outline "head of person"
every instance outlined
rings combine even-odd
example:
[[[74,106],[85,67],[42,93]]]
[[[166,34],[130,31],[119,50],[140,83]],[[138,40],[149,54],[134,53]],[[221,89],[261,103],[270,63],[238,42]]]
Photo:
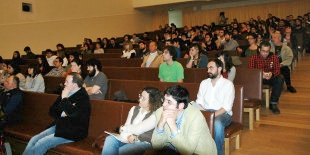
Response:
[[[133,48],[132,43],[128,41],[124,43],[124,50],[127,51],[131,51]]]
[[[64,60],[60,57],[59,57],[55,58],[55,60],[53,62],[54,66],[57,68],[58,68],[62,67],[63,61]]]
[[[261,33],[258,33],[257,36],[256,42],[259,43],[262,41],[263,37]]]
[[[164,97],[163,110],[175,110],[182,111],[188,107],[189,97],[189,93],[187,89],[179,85],[174,85],[176,86],[172,86],[166,89],[164,93]]]
[[[144,88],[143,88],[141,93],[139,95],[139,106],[152,112],[156,111],[162,104],[163,98],[163,96],[160,90],[156,88],[152,87],[146,87]]]
[[[177,54],[175,48],[172,46],[167,46],[163,48],[163,53],[164,61],[168,61],[171,60],[175,61],[177,56]]]
[[[260,56],[264,57],[262,58],[267,58],[270,53],[271,44],[267,41],[264,41],[260,43],[259,47],[258,51],[259,49]]]
[[[221,60],[224,65],[226,70],[229,71],[230,69],[234,64],[233,64],[231,55],[227,52],[226,51],[222,51],[218,53],[217,52],[216,57],[220,60]]]
[[[202,51],[201,48],[200,44],[195,44],[197,43],[193,44],[192,44],[189,49],[189,54],[194,56],[194,57],[199,55],[201,52]]]
[[[89,73],[87,74],[91,77],[95,76],[96,72],[97,72],[101,71],[102,67],[100,61],[99,61],[96,59],[90,59],[86,62],[87,70]]]
[[[64,45],[59,43],[59,44],[56,45],[56,47],[58,51],[63,50],[64,50]]]
[[[224,30],[222,29],[220,29],[218,33],[219,38],[220,37],[223,37],[224,35]]]
[[[108,44],[108,39],[107,38],[103,38],[102,41],[104,44]]]
[[[172,46],[173,44],[172,45],[172,41],[173,40],[169,39],[165,41],[165,46]]]
[[[101,38],[97,38],[96,41],[97,43],[101,43],[102,42]]]
[[[157,51],[157,43],[153,41],[152,40],[149,44],[149,51],[152,53]]]
[[[82,66],[82,62],[78,59],[73,59],[70,64],[71,64],[71,68],[72,72],[75,72],[80,73],[81,71]]]
[[[47,58],[42,55],[37,57],[37,61],[39,65],[39,66],[44,65],[48,65],[48,63],[46,59]]]
[[[111,38],[110,40],[110,44],[113,45],[115,44],[115,38]]]
[[[68,56],[68,61],[71,63],[73,60],[78,58],[77,54],[78,56],[78,53],[74,52],[75,53],[70,53]]]
[[[97,48],[95,49],[99,49],[103,47],[102,46],[101,42],[97,42],[95,47]]]
[[[7,71],[8,69],[8,62],[4,61],[1,63],[0,70]]]
[[[250,33],[247,35],[247,39],[250,45],[255,44],[256,44],[257,40],[257,35],[254,33]]]
[[[146,47],[146,46],[145,42],[141,41],[140,43],[139,41],[139,49],[145,49]]]
[[[14,75],[11,75],[7,78],[6,79],[4,83],[4,86],[5,90],[9,90],[14,89],[19,87],[19,78]]]
[[[232,35],[233,34],[227,31],[224,33],[225,40],[228,41],[231,39]]]
[[[209,63],[207,65],[207,69],[209,77],[209,78],[214,79],[218,78],[223,72],[223,63],[222,61],[218,59],[216,59],[209,61]]]
[[[14,75],[15,75],[21,72],[21,70],[19,66],[13,63],[11,63],[8,65],[8,69],[7,70],[9,74]]]
[[[175,38],[171,41],[173,42],[173,46],[177,48],[180,48],[180,45],[181,39],[177,38]]]
[[[83,84],[83,80],[82,76],[78,73],[75,72],[71,72],[71,73],[67,75],[66,79],[64,84],[67,89],[69,89],[70,92],[74,92],[80,88],[81,88]]]
[[[14,50],[12,59],[20,59],[21,58],[20,55],[19,51],[15,51]]]
[[[282,41],[282,38],[281,33],[277,32],[276,32],[272,34],[272,42],[277,46],[281,45]]]
[[[25,52],[27,53],[31,52],[31,50],[29,46],[26,46],[24,49]]]
[[[40,71],[38,65],[34,64],[30,64],[28,65],[27,74],[28,72],[27,76],[34,77],[38,74],[40,73]]]
[[[212,41],[212,37],[213,37],[212,33],[207,33],[205,36],[205,42],[207,42],[207,43],[211,41]]]
[[[49,57],[53,56],[53,53],[51,49],[46,49],[45,53],[47,58],[51,58]]]

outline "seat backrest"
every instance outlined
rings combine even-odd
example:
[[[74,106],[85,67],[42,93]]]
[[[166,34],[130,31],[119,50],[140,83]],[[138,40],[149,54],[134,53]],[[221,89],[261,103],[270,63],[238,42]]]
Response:
[[[53,118],[49,115],[49,109],[57,99],[58,95],[52,94],[41,93],[29,92],[24,92],[23,101],[23,107],[21,111],[21,118],[25,124],[26,123],[29,122],[29,124],[36,124],[37,126],[41,126],[46,127],[51,123],[53,122]]]
[[[206,111],[201,111],[205,118],[208,125],[208,127],[213,138],[214,138],[214,126],[215,114],[214,112]]]
[[[243,105],[244,99],[243,101],[244,95],[244,90],[242,85],[235,85],[235,97],[232,109],[233,114],[232,117],[232,121],[235,122],[239,123],[243,125]]]
[[[122,119],[123,107],[122,102],[118,102],[106,100],[103,100],[91,99],[91,112],[89,126],[89,137],[95,138],[99,135],[105,131],[108,131],[113,130],[122,125]]]
[[[65,81],[65,77],[57,77],[47,76],[43,76],[45,85],[45,93],[55,93],[55,92],[59,87],[59,85],[64,83]]]
[[[262,98],[262,76],[262,70],[258,69],[239,68],[237,68],[237,71],[236,76],[233,84],[242,85],[244,86],[244,97],[248,99],[256,99],[261,100]]]

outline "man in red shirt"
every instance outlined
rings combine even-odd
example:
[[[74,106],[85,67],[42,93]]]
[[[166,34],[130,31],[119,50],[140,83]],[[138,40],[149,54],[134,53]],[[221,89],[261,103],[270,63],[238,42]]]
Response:
[[[270,85],[272,87],[272,91],[271,95],[270,102],[271,103],[270,108],[274,114],[280,114],[280,111],[277,106],[278,105],[278,101],[282,91],[283,87],[283,79],[279,76],[280,74],[280,64],[278,59],[277,56],[270,52],[270,50],[271,46],[269,42],[265,41],[264,41],[260,44],[259,49],[259,53],[255,53],[250,57],[248,66],[250,69],[254,68],[263,70],[263,83],[266,84]]]

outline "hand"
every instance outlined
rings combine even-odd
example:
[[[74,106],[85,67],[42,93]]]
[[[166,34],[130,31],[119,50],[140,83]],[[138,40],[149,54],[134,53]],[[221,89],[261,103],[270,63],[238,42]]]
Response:
[[[67,98],[69,94],[70,90],[65,86],[63,90],[61,95],[62,99],[65,98]]]
[[[137,136],[131,135],[130,134],[127,138],[128,142],[132,144],[136,142],[134,141],[136,141],[138,140]]]
[[[164,110],[162,114],[159,122],[157,127],[158,127],[159,130],[163,130],[164,125],[167,123],[168,123],[169,127],[174,123],[175,125],[177,110]]]

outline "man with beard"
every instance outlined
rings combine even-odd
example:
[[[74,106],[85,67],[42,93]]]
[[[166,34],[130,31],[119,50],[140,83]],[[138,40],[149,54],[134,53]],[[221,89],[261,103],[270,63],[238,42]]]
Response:
[[[225,42],[223,44],[223,51],[228,51],[237,50],[238,52],[242,52],[242,50],[239,46],[238,42],[237,41],[232,39],[232,33],[228,32],[225,32],[224,36],[225,38]]]
[[[234,100],[235,95],[235,91],[233,83],[227,79],[223,78],[222,74],[223,70],[223,64],[219,59],[215,59],[210,61],[207,66],[209,78],[202,81],[200,85],[197,97],[196,103],[200,106],[207,111],[215,112],[214,133],[214,139],[216,144],[218,155],[223,155],[223,145],[225,136],[224,134],[224,130],[226,126],[230,125],[231,121],[232,112],[232,108]]]
[[[282,91],[283,87],[283,79],[279,76],[280,74],[280,65],[278,57],[270,51],[271,47],[270,43],[266,41],[263,41],[260,45],[258,49],[259,52],[252,55],[249,60],[248,67],[248,68],[253,69],[251,68],[261,69],[263,72],[263,84],[266,84],[271,86],[272,87],[272,91],[270,101],[270,111],[271,109],[274,114],[280,114],[280,111],[277,106],[278,105],[278,101]]]
[[[86,90],[90,98],[100,99],[104,100],[107,90],[107,79],[106,75],[102,72],[101,71],[102,67],[100,62],[98,60],[94,59],[91,59],[86,62],[87,70],[89,72],[84,81],[84,85],[83,86]]]
[[[139,42],[138,46],[139,44],[139,48],[136,54],[135,58],[139,58],[142,59],[147,55],[148,51],[146,47],[146,43],[142,41],[140,42]]]

